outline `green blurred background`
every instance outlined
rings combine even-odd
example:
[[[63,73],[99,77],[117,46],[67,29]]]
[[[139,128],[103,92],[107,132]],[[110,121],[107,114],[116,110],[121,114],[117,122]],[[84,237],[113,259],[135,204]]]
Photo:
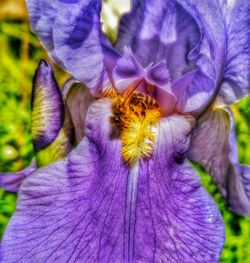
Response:
[[[30,99],[32,84],[32,80],[37,64],[41,58],[49,60],[46,53],[41,46],[35,35],[30,32],[28,21],[28,16],[25,7],[24,1],[18,0],[1,0],[0,5],[0,172],[5,171],[12,172],[20,170],[29,164],[33,156],[33,150],[31,142],[30,121],[31,112],[30,105]],[[230,262],[250,263],[250,219],[235,215],[228,210],[225,203],[211,179],[201,168],[199,168],[203,181],[204,185],[215,199],[222,213],[226,227],[226,242],[222,255],[221,262],[232,263]],[[236,120],[236,124],[239,154],[239,158],[242,163],[250,164],[250,98],[248,97],[232,107]],[[115,27],[119,13],[128,7],[129,5],[112,0],[105,2],[103,17],[103,21],[110,20],[102,26],[113,40],[115,37]],[[10,217],[15,210],[16,202],[16,194],[6,192],[0,189],[0,235],[1,237]],[[52,63],[54,67],[59,84],[62,84],[68,76],[64,73]]]

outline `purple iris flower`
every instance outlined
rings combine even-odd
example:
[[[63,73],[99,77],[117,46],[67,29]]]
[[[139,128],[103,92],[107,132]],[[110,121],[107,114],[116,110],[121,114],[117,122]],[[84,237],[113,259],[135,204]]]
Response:
[[[224,242],[224,228],[220,213],[211,197],[203,188],[198,175],[188,160],[195,160],[204,166],[214,178],[232,210],[238,214],[250,216],[250,167],[238,163],[233,118],[226,105],[234,103],[249,93],[250,45],[250,2],[246,0],[229,1],[217,0],[178,0],[174,1],[152,0],[133,0],[130,13],[125,14],[121,19],[117,42],[112,46],[101,31],[100,24],[101,0],[27,0],[31,26],[53,59],[75,78],[66,83],[61,93],[50,66],[44,60],[40,63],[34,81],[32,103],[32,133],[38,169],[26,170],[18,175],[1,174],[2,185],[8,184],[15,192],[24,177],[19,193],[17,209],[8,226],[1,245],[1,258],[3,262],[204,262],[218,262]]]

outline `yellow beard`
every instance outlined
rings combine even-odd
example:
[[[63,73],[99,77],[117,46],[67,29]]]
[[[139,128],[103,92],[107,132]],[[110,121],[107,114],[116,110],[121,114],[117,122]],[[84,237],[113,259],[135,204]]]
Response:
[[[115,127],[119,131],[122,144],[122,155],[126,163],[132,165],[137,162],[138,158],[143,158],[150,157],[153,151],[154,147],[154,143],[156,135],[156,124],[160,119],[161,115],[160,110],[155,100],[149,96],[142,93],[133,92],[132,94],[126,94],[117,98],[113,102],[112,109],[114,115],[111,120]]]

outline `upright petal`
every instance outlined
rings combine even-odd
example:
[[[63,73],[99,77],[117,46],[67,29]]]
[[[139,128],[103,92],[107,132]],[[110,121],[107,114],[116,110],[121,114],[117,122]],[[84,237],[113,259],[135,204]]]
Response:
[[[106,262],[144,262],[161,261],[175,263],[184,261],[191,262],[209,262],[213,263],[218,261],[224,238],[223,226],[220,214],[211,198],[201,186],[199,177],[185,161],[178,164],[174,162],[175,156],[187,150],[190,130],[190,124],[185,117],[178,116],[165,120],[161,128],[154,159],[148,160],[143,160],[132,168],[125,166],[121,154],[121,144],[118,138],[111,137],[112,131],[110,124],[110,102],[100,100],[91,105],[87,119],[86,135],[79,146],[64,160],[39,170],[25,182],[22,188],[17,210],[8,227],[1,246],[2,260],[7,263],[15,261],[32,262],[93,262],[97,261]],[[171,132],[177,128],[176,134]]]
[[[233,118],[229,110],[221,109],[216,109],[216,110],[205,113],[198,121],[193,133],[188,157],[192,160],[196,161],[203,165],[212,176],[217,183],[222,194],[228,202],[229,208],[238,214],[243,215],[250,216],[250,168],[249,166],[239,164],[237,154],[237,143],[235,137]]]
[[[7,191],[14,192],[18,192],[20,186],[23,180],[33,172],[36,168],[36,162],[34,159],[31,164],[29,166],[22,170],[16,173],[0,173],[0,187],[6,190]]]
[[[101,0],[96,0],[92,1],[88,0],[80,1],[81,0],[69,1],[57,0],[56,5],[57,13],[55,23],[53,30],[54,43],[57,56],[62,60],[67,70],[78,80],[85,84],[90,90],[93,95],[100,95],[102,87],[108,86],[110,80],[108,76],[107,69],[104,63],[106,58],[104,57],[102,41],[103,37],[101,33],[100,22]],[[106,54],[109,56],[113,54],[111,47],[105,45]]]
[[[118,59],[119,55],[112,47],[107,39],[101,32],[100,22],[101,0],[96,0],[92,1],[88,0],[68,1],[60,0],[56,1],[40,0],[26,0],[29,14],[32,31],[37,34],[39,38],[53,60],[71,73],[74,77],[82,82],[90,88],[92,94],[96,95],[100,95],[101,89],[109,84],[109,79],[108,75],[110,75],[115,62]]]
[[[118,39],[115,47],[122,52],[125,47],[130,47],[143,66],[146,67],[152,62],[156,63],[164,59],[166,60],[168,67],[170,71],[171,79],[174,80],[182,75],[194,66],[186,57],[189,52],[194,48],[200,37],[199,29],[193,18],[179,5],[172,1],[158,1],[147,0],[143,1],[134,1],[132,4],[132,8],[131,12],[123,16],[120,23]]]
[[[214,0],[210,1],[186,0],[177,0],[196,20],[204,30],[206,42],[208,41],[209,46],[215,66],[217,75],[217,91],[226,103],[233,103],[250,92],[249,84],[250,60],[250,23],[249,19],[250,11],[250,2],[246,0],[234,1],[218,1]]]
[[[165,58],[170,72],[170,76],[174,83],[172,90],[182,90],[178,97],[178,110],[182,112],[189,112],[201,110],[205,104],[210,102],[215,91],[216,77],[215,67],[213,63],[213,59],[207,39],[204,36],[206,30],[201,23],[190,14],[176,1],[155,1],[147,0],[145,1],[135,1],[131,13],[125,15],[121,21],[119,37],[117,45],[119,49],[124,46],[130,45],[134,53],[145,67],[152,62],[157,62]],[[193,73],[191,79],[189,73],[191,70]],[[181,81],[177,80],[182,77]]]
[[[29,14],[31,28],[34,33],[38,36],[44,46],[47,50],[49,54],[55,62],[62,66],[63,66],[63,64],[57,56],[56,56],[54,48],[53,35],[53,27],[56,14],[55,1],[45,0],[26,0],[26,2]]]
[[[222,85],[220,89],[219,95],[229,104],[234,103],[241,98],[250,93],[250,24],[250,2],[246,0],[239,0],[235,1],[220,1],[220,9],[226,26],[227,42],[227,53]]]

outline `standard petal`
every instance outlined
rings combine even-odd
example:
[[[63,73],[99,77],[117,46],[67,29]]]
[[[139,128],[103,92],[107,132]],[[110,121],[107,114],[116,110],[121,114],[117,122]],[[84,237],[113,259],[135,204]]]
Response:
[[[227,54],[224,73],[223,77],[223,81],[219,94],[224,100],[225,102],[230,104],[235,102],[245,96],[250,94],[250,62],[250,22],[249,18],[250,14],[250,2],[247,0],[239,0],[235,1],[220,1],[220,9],[226,26],[227,44]]]
[[[173,1],[158,1],[147,0],[143,1],[134,1],[132,4],[132,9],[130,13],[124,15],[121,20],[120,25],[118,39],[115,47],[122,52],[125,47],[131,47],[133,52],[145,68],[147,66],[152,62],[157,63],[164,59],[166,60],[168,67],[170,71],[171,79],[174,80],[182,75],[194,66],[191,62],[187,60],[187,54],[194,48],[200,37],[199,29],[193,18],[179,5]]]
[[[239,164],[237,154],[237,142],[235,136],[233,118],[230,111],[225,109],[220,108],[212,111],[209,111],[202,116],[198,121],[193,133],[190,148],[188,155],[190,159],[198,162],[206,168],[206,169],[212,176],[218,185],[221,192],[228,202],[230,209],[236,213],[242,215],[250,216],[250,197],[249,193],[250,181],[250,167]]]
[[[55,62],[62,66],[63,66],[63,64],[57,56],[56,56],[54,48],[53,37],[53,27],[56,14],[55,2],[54,1],[46,0],[26,0],[26,3],[29,14],[31,28],[34,33],[38,36],[44,46],[47,50],[49,54]]]
[[[176,156],[187,150],[191,126],[186,117],[176,116],[165,121],[160,129],[159,138],[153,159],[142,161],[132,168],[125,166],[121,156],[121,144],[119,139],[111,136],[112,130],[110,123],[110,102],[101,100],[91,105],[87,119],[86,135],[81,143],[66,159],[39,170],[28,179],[22,187],[17,210],[8,227],[1,246],[2,260],[7,263],[15,261],[26,262],[107,262],[171,262],[175,263],[184,261],[191,262],[209,262],[213,263],[218,261],[224,238],[223,225],[220,214],[211,198],[201,186],[199,177],[185,161],[178,164],[174,162]],[[177,128],[176,134],[172,132]]]
[[[53,30],[54,43],[57,56],[62,60],[67,70],[78,80],[85,84],[93,95],[100,95],[102,88],[107,86],[110,82],[105,64],[105,60],[109,61],[114,53],[110,46],[102,44],[104,38],[101,33],[100,22],[101,1],[99,0],[92,1],[86,0],[68,1],[58,0],[56,4],[57,11],[55,23]]]
[[[119,49],[124,46],[130,45],[132,50],[144,67],[153,62],[158,62],[165,58],[169,70],[172,81],[176,81],[172,89],[175,93],[175,89],[182,90],[178,97],[178,111],[184,112],[201,111],[207,103],[211,101],[215,92],[216,78],[215,66],[213,62],[212,52],[209,45],[208,40],[205,36],[205,28],[200,21],[186,11],[185,8],[175,1],[153,1],[149,0],[145,1],[135,1],[131,13],[125,15],[121,21],[119,37],[117,47]],[[194,73],[192,79],[190,79],[190,70]],[[183,80],[178,81],[179,77]]]
[[[246,0],[232,1],[215,0],[209,1],[187,0],[177,0],[196,20],[204,32],[204,38],[208,43],[212,58],[215,65],[217,77],[217,89],[216,94],[219,90],[219,95],[228,103],[232,103],[250,93],[249,79],[250,65],[250,33],[249,18],[250,2]]]
[[[13,192],[17,192],[18,191],[20,186],[24,179],[28,176],[37,168],[35,159],[28,167],[16,173],[0,173],[0,187],[6,190],[7,191]]]
[[[43,149],[49,145],[57,136],[60,130],[63,125],[64,115],[64,109],[63,100],[61,95],[60,90],[55,79],[53,71],[50,65],[45,61],[41,61],[39,65],[34,78],[32,94],[32,138],[35,150],[36,151]]]
[[[69,114],[73,123],[76,142],[79,143],[83,137],[85,132],[85,122],[87,111],[90,105],[94,100],[93,96],[88,91],[87,87],[73,79],[69,79],[64,85],[62,92],[65,104],[69,112]]]

